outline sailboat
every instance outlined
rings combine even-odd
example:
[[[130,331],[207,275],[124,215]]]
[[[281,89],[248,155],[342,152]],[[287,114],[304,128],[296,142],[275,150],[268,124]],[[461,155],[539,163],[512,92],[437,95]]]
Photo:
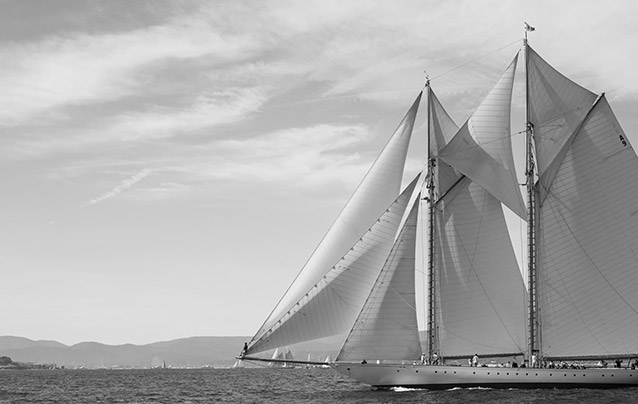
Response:
[[[294,364],[289,361],[295,361],[291,351],[286,347],[276,348],[272,356],[271,361],[269,364],[270,367],[285,368],[294,368]]]
[[[456,387],[534,388],[615,387],[638,386],[638,370],[633,369],[638,353],[638,189],[633,182],[638,169],[638,158],[603,94],[596,95],[562,75],[528,46],[526,25],[524,46],[526,95],[525,152],[526,202],[516,175],[510,131],[510,107],[518,54],[468,120],[458,127],[433,92],[429,80],[324,238],[240,357],[246,360],[267,360],[254,355],[291,344],[337,335],[347,335],[331,367],[344,375],[379,388],[405,387],[438,389]],[[428,162],[425,168],[399,193],[407,151],[423,92],[427,101]],[[421,340],[417,319],[415,274],[418,254],[427,254],[427,304],[425,341]],[[527,268],[520,269],[505,219],[508,211],[527,222]],[[506,367],[485,366],[486,357],[515,363]],[[421,221],[426,221],[427,238],[418,237]],[[615,360],[619,367],[609,368],[595,364]]]

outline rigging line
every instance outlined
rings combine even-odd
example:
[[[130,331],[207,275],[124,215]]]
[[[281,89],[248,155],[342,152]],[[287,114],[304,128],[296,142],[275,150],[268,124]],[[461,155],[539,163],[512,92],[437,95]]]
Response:
[[[497,52],[510,46],[521,41],[519,39],[506,45],[491,52],[485,54],[456,67],[443,73],[438,75],[431,78],[430,77],[430,81],[441,77],[459,69],[477,61],[485,57]]]
[[[389,291],[392,291],[405,305],[411,309],[416,313],[416,303],[414,306],[410,304],[411,303],[407,301],[400,292],[395,289],[392,285],[389,285],[388,287]]]

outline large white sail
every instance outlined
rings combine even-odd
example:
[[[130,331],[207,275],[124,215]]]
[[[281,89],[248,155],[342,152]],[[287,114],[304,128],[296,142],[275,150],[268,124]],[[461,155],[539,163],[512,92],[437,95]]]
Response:
[[[479,184],[505,205],[522,218],[526,218],[526,210],[518,186],[518,182],[515,171],[510,136],[510,106],[514,76],[518,54],[511,63],[503,75],[470,118],[449,143],[440,152],[440,158],[453,167]]]
[[[552,135],[552,141],[562,145],[557,152],[550,150],[541,142],[537,150],[538,159],[551,169],[551,176],[541,172],[542,188],[545,195],[539,209],[539,230],[537,269],[539,284],[539,316],[542,329],[542,354],[549,357],[572,357],[611,356],[633,354],[638,350],[638,292],[638,189],[635,185],[635,176],[638,171],[638,158],[604,97],[586,108],[581,107],[578,99],[570,108],[567,97],[580,91],[580,87],[564,78],[562,82],[554,84],[554,91],[562,90],[567,96],[559,94],[551,99],[559,104],[555,109],[565,116],[533,122],[536,133],[550,133],[558,122],[570,123],[570,129]],[[538,55],[531,53],[530,60],[534,61],[530,69],[531,76],[542,82],[549,82],[545,77],[561,78],[549,65],[540,63]],[[545,108],[537,105],[538,101],[548,102],[535,91],[544,91],[543,85],[530,86],[530,108],[535,111]],[[544,118],[543,113],[537,113],[531,117]],[[574,111],[579,111],[577,118]]]
[[[398,230],[413,192],[421,177],[417,176],[393,203],[373,222],[369,228],[331,268],[316,284],[311,286],[305,295],[300,300],[257,340],[253,342],[248,352],[259,352],[286,345],[320,338],[347,332],[351,328],[378,276],[391,250]]]
[[[418,208],[420,201],[420,194],[418,194],[380,274],[338,356],[336,361],[369,360],[407,360],[412,361],[418,359],[421,353],[416,310],[415,285],[415,255]]]
[[[523,352],[525,348],[525,289],[508,233],[501,203],[477,183],[465,176],[437,203],[436,226],[435,265],[438,278],[438,299],[437,303],[440,351],[443,356],[457,356],[479,354],[502,354]]]
[[[299,274],[277,305],[253,338],[249,346],[249,353],[259,352],[273,346],[272,341],[268,343],[261,341],[266,335],[272,334],[274,328],[278,328],[293,309],[297,310],[300,301],[307,298],[308,294],[346,253],[351,246],[366,233],[372,224],[390,204],[399,193],[408,147],[422,93],[420,93],[383,150],[361,183]],[[323,336],[347,332],[351,324],[342,324],[330,328],[330,333]],[[364,285],[352,287],[359,293]],[[313,339],[318,338],[307,335],[303,338]],[[297,335],[296,342],[301,341]],[[291,344],[286,341],[282,344]]]

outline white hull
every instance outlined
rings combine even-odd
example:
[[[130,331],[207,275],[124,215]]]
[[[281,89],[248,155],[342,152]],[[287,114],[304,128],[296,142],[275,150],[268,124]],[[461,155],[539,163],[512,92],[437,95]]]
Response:
[[[456,387],[524,388],[610,388],[638,386],[638,370],[610,368],[604,369],[556,369],[534,368],[504,368],[414,365],[342,363],[337,363],[332,366],[339,372],[347,376],[373,386],[382,388],[399,387],[437,389],[444,389]]]

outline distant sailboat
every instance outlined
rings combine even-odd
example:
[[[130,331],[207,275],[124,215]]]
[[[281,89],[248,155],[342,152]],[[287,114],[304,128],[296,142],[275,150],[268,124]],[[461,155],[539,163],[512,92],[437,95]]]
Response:
[[[291,368],[295,367],[294,362],[295,361],[291,351],[286,347],[280,348],[276,348],[272,356],[271,361],[269,364],[270,367],[285,368]]]
[[[233,365],[232,368],[244,368],[245,366],[243,359],[237,359]]]
[[[471,117],[459,129],[449,116],[428,84],[426,89],[429,147],[427,175],[419,175],[399,194],[399,189],[408,146],[422,93],[416,100],[374,164],[303,269],[251,341],[243,359],[266,360],[253,354],[295,343],[347,333],[343,346],[331,366],[341,373],[374,386],[441,388],[471,386],[541,388],[638,386],[638,371],[628,368],[556,368],[563,361],[578,363],[608,359],[623,359],[627,365],[638,356],[638,189],[633,182],[638,171],[638,158],[606,100],[569,80],[544,61],[525,41],[527,120],[526,125],[527,207],[523,201],[516,176],[510,136],[510,106],[517,56]],[[426,218],[428,233],[428,303],[426,343],[422,349],[417,322],[415,272],[417,222]],[[523,280],[508,232],[503,205],[528,222],[528,280]],[[519,368],[467,367],[467,362],[473,358],[524,358]],[[428,207],[422,211],[422,199],[428,200]],[[465,366],[451,364],[460,360]]]

